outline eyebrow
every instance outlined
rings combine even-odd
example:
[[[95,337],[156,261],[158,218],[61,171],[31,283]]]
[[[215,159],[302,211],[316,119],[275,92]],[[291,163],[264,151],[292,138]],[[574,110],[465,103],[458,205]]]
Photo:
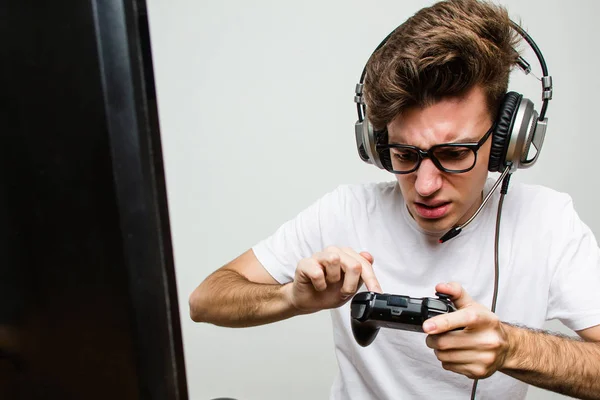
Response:
[[[456,144],[467,143],[478,143],[478,142],[480,138],[475,138],[469,137],[462,139],[454,140],[446,142],[438,143],[441,144],[451,144],[458,143]],[[390,144],[409,145],[409,144],[405,142],[391,141],[390,140]],[[417,147],[419,146],[414,146]]]

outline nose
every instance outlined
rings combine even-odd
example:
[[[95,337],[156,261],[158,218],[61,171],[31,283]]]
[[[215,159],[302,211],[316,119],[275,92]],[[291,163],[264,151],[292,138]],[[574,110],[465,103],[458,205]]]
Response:
[[[416,172],[415,189],[420,196],[424,197],[428,197],[432,195],[440,189],[443,183],[442,179],[441,172],[430,159],[427,158],[422,160],[421,164]]]

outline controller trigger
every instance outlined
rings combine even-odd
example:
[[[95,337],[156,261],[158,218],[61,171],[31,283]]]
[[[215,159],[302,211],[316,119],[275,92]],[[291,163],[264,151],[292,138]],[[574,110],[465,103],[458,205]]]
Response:
[[[435,294],[440,300],[444,300],[451,301],[451,297],[450,295],[438,292],[435,293]]]

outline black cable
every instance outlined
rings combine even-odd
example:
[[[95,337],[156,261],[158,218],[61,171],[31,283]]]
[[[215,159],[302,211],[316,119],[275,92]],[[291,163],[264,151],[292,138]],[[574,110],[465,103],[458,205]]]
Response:
[[[499,241],[500,223],[504,198],[508,191],[508,187],[510,182],[511,174],[507,174],[502,183],[501,192],[498,207],[496,224],[495,241],[494,258],[495,268],[495,272],[494,289],[491,310],[494,313],[496,309],[497,296],[498,292],[499,278]]]
[[[501,189],[496,221],[494,252],[494,263],[495,269],[494,286],[491,310],[494,314],[496,308],[499,280],[499,241],[500,223],[504,198],[508,191],[508,188],[510,181],[511,174],[507,174],[503,180]],[[471,400],[475,400],[476,389],[478,383],[478,379],[475,379],[473,385],[471,395]]]
[[[538,120],[542,121],[544,118],[547,110],[548,104],[548,99],[544,99],[540,114]]]
[[[473,385],[471,395],[471,400],[475,400],[476,389],[477,387],[478,379],[475,379]]]

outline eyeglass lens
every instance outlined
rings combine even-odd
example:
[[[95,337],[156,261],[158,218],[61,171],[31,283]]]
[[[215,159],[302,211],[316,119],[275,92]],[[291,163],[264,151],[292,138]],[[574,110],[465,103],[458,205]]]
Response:
[[[474,150],[468,147],[456,146],[440,146],[432,149],[430,156],[436,160],[444,169],[451,171],[464,171],[473,167],[476,160],[476,155]],[[392,147],[388,149],[393,170],[397,172],[406,172],[414,170],[417,168],[420,158],[418,150],[412,148]]]

